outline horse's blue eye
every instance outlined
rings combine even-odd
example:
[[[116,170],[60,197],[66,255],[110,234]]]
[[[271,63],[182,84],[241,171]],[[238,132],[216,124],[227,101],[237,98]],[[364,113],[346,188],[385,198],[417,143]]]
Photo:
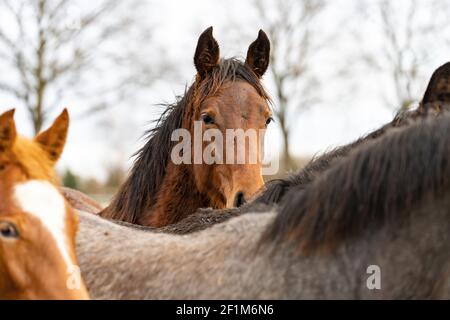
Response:
[[[206,114],[202,114],[201,117],[202,121],[206,124],[213,124],[214,122],[214,120],[210,115]]]

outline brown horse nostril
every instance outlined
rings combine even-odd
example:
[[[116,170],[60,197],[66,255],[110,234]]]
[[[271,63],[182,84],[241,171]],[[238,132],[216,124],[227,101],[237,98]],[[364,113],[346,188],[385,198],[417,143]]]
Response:
[[[245,201],[244,193],[242,192],[238,192],[235,197],[234,204],[235,207],[239,207],[243,205],[244,203],[245,205],[246,199]]]

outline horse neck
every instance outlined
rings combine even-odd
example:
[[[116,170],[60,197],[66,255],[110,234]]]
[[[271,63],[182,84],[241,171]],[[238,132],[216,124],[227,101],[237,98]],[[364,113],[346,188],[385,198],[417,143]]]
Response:
[[[178,222],[189,215],[193,213],[199,208],[211,206],[210,200],[204,195],[197,188],[192,170],[192,166],[186,165],[175,165],[170,162],[167,169],[167,173],[163,181],[156,197],[156,203],[143,214],[138,220],[138,224],[148,226],[157,227],[161,227]]]
[[[109,206],[99,213],[100,216],[110,219],[123,221],[131,223],[135,223],[146,226],[159,227],[178,222],[185,217],[195,212],[198,208],[211,206],[210,201],[198,189],[196,185],[191,166],[185,165],[175,165],[169,161],[165,174],[156,193],[153,194],[144,188],[142,183],[138,183],[135,171],[131,175],[123,185]],[[140,177],[143,182],[145,178]]]
[[[169,158],[170,150],[166,149],[172,145],[171,136],[174,129],[183,128],[187,128],[193,111],[192,104],[185,101],[186,97],[180,101],[178,105],[172,108],[170,113],[163,118],[159,128],[151,132],[152,136],[146,145],[139,151],[137,159],[128,178],[122,185],[110,204],[99,215],[106,218],[131,223],[142,223],[146,225],[152,225],[150,221],[159,225],[163,222],[155,222],[163,219],[162,210],[167,210],[168,214],[177,211],[170,207],[173,203],[177,203],[179,199],[168,200],[170,194],[175,190],[192,198],[197,204],[199,196],[195,200],[195,185],[185,168],[172,168]],[[192,95],[192,88],[186,96]],[[155,210],[157,217],[152,217]],[[175,185],[179,189],[172,189]],[[182,212],[176,212],[177,216]],[[174,124],[174,128],[169,125]],[[184,177],[180,178],[177,174]],[[181,182],[180,179],[186,179]]]
[[[138,224],[146,226],[157,227],[163,227],[180,221],[200,208],[211,206],[210,200],[198,190],[192,168],[192,164],[184,164],[176,165],[169,160],[167,164],[165,175],[156,196],[154,205],[141,215],[138,220]],[[181,127],[188,130],[193,134],[192,120],[195,110],[194,101],[186,106]]]

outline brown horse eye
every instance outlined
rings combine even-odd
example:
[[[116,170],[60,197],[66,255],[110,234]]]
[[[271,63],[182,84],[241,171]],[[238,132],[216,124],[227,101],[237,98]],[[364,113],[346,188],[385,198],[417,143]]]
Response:
[[[264,125],[268,126],[272,121],[274,121],[272,117],[270,117],[266,120],[266,124]]]
[[[202,114],[201,117],[202,121],[206,124],[213,124],[214,122],[214,118],[207,114]]]
[[[14,240],[19,238],[19,233],[16,226],[12,223],[8,222],[0,222],[0,238],[8,239],[10,240]]]

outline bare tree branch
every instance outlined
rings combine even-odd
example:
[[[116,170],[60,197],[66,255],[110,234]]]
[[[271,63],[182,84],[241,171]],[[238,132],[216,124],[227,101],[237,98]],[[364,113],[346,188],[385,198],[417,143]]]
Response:
[[[310,73],[311,58],[318,51],[322,44],[318,41],[317,30],[314,25],[319,17],[326,7],[326,2],[322,0],[311,0],[297,1],[285,0],[281,1],[255,0],[254,5],[260,19],[269,35],[271,42],[271,62],[269,66],[275,89],[275,98],[277,107],[274,112],[282,132],[284,147],[284,169],[292,169],[295,165],[290,154],[289,145],[293,121],[297,110],[306,108],[318,102],[316,94],[319,84]]]
[[[426,64],[430,54],[430,49],[425,44],[424,40],[441,32],[443,28],[449,27],[443,23],[447,20],[434,18],[440,11],[445,12],[449,9],[445,2],[431,0],[426,2],[414,0],[403,2],[401,7],[397,1],[379,0],[370,2],[374,7],[376,25],[382,38],[379,50],[361,54],[362,61],[371,68],[382,74],[388,75],[394,89],[394,99],[384,97],[389,104],[399,109],[406,109],[418,102],[420,91],[416,89],[422,77],[422,66]],[[429,15],[430,19],[422,24],[418,22],[419,13]]]
[[[88,72],[92,73],[99,72],[93,65],[94,60],[111,61],[115,58],[113,54],[102,50],[103,46],[110,41],[114,41],[127,34],[127,30],[135,23],[133,16],[122,14],[120,19],[114,19],[112,15],[118,13],[119,8],[134,10],[136,2],[109,0],[98,1],[86,7],[76,8],[78,16],[74,17],[68,16],[69,10],[75,6],[70,0],[37,0],[33,1],[21,0],[0,0],[0,9],[3,15],[7,16],[15,24],[0,30],[0,63],[14,72],[17,81],[0,84],[0,91],[13,95],[22,102],[32,119],[35,132],[39,131],[50,112],[63,96],[63,92],[74,91],[73,85]],[[114,89],[120,92],[122,77],[118,77]],[[69,19],[76,19],[76,25],[69,25]],[[124,49],[118,51],[124,54]],[[100,108],[94,107],[96,111]]]

